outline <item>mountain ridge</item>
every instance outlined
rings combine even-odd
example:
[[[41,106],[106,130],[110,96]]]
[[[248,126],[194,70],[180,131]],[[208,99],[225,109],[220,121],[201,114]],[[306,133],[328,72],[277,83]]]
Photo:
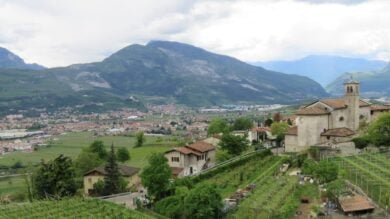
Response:
[[[34,63],[31,64],[25,63],[25,61],[21,58],[7,49],[2,47],[0,47],[0,68],[17,69],[23,69],[40,70],[45,69],[45,67],[41,65]]]
[[[96,101],[107,108],[122,107],[135,105],[141,107],[139,103],[129,102],[128,96],[135,96],[144,102],[155,101],[162,103],[171,103],[184,104],[190,106],[202,106],[219,105],[229,103],[243,104],[252,103],[262,104],[277,103],[293,103],[308,99],[313,99],[329,95],[318,83],[306,77],[286,74],[267,70],[263,68],[250,65],[235,58],[223,55],[216,54],[194,46],[177,42],[161,41],[152,41],[145,45],[130,45],[121,49],[99,62],[71,65],[67,67],[52,68],[36,71],[31,76],[25,71],[13,71],[14,77],[19,77],[18,81],[11,77],[10,70],[0,78],[0,82],[14,81],[15,85],[0,90],[0,97],[25,98],[19,105],[23,105],[23,101],[30,101],[37,97],[45,97],[50,94],[51,98],[67,98],[68,105],[79,105],[85,102],[96,106]],[[94,93],[103,100],[99,102]],[[61,108],[67,105],[61,103]],[[15,105],[15,110],[21,107]],[[27,76],[29,80],[22,79]]]
[[[382,68],[386,65],[386,61],[376,60],[370,60],[359,58],[329,55],[310,55],[300,59],[289,61],[279,61],[261,62],[253,63],[267,69],[284,72],[284,73],[295,74],[306,76],[318,82],[325,87],[327,85],[332,82],[332,81],[346,72],[363,71],[367,71],[378,70]]]

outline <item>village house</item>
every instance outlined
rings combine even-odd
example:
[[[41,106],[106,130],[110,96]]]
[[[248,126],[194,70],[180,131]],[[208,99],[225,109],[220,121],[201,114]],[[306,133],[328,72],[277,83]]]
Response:
[[[353,80],[344,83],[345,89],[345,93],[344,97],[337,99],[325,99],[316,101],[300,108],[296,113],[295,126],[291,127],[286,134],[285,139],[285,152],[297,152],[305,150],[312,146],[325,147],[331,148],[343,151],[346,153],[352,153],[354,150],[354,144],[351,140],[355,135],[361,125],[369,123],[376,117],[379,112],[389,111],[390,107],[386,106],[373,106],[369,103],[360,99],[359,93],[360,87],[358,82]]]
[[[84,174],[84,180],[83,178],[84,186],[84,195],[88,195],[93,193],[93,185],[99,181],[100,180],[104,180],[106,173],[104,166],[100,166],[91,170]],[[139,177],[138,174],[140,170],[139,168],[123,165],[119,165],[119,171],[122,176],[127,182],[128,180],[128,188],[130,188],[134,186],[138,186],[141,182]]]
[[[166,152],[165,151],[165,156],[168,160],[169,166],[171,167],[174,177],[179,177],[193,175],[198,173],[202,170],[212,167],[215,163],[215,151],[216,147],[209,143],[202,141],[198,141],[198,142],[182,147],[175,148]]]

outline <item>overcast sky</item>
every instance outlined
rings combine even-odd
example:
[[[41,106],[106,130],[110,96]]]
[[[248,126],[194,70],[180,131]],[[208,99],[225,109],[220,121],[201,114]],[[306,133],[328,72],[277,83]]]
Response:
[[[151,40],[170,40],[192,44],[214,52],[233,56],[248,62],[282,59],[297,59],[310,54],[329,54],[377,59],[390,60],[390,1],[384,0],[369,1],[357,0],[288,0],[284,1],[258,0],[133,0],[0,0],[0,46],[9,49],[29,62],[35,62],[50,67],[97,61],[101,60],[117,50],[134,43],[145,44]]]

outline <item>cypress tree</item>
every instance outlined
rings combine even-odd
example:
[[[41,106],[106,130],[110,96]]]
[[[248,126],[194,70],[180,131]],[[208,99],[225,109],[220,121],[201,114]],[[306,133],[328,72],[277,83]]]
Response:
[[[106,195],[118,193],[121,191],[120,186],[120,175],[119,168],[117,163],[116,158],[114,147],[112,143],[110,153],[109,153],[107,158],[107,162],[105,166],[105,170],[106,174],[104,178],[104,190]]]

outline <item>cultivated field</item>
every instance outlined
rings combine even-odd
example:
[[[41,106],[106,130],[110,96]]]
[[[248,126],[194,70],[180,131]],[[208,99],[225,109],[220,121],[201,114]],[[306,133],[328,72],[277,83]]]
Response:
[[[390,154],[386,153],[381,154],[379,153],[368,153],[359,155],[344,157],[338,157],[330,159],[330,162],[334,162],[340,167],[343,172],[343,177],[348,180],[352,183],[360,187],[364,192],[381,206],[385,209],[390,205]]]
[[[54,218],[116,218],[121,219],[127,218],[140,219],[155,218],[143,213],[112,203],[95,199],[90,199],[74,198],[72,199],[67,199],[60,201],[36,201],[32,203],[18,204],[0,205],[0,218],[14,219],[27,218],[31,219]]]
[[[282,158],[277,156],[270,156],[272,155],[260,158],[256,157],[240,165],[236,166],[232,168],[228,168],[223,171],[217,173],[209,178],[203,180],[200,182],[204,182],[217,185],[217,188],[220,190],[222,197],[226,198],[233,193],[239,188],[243,188],[252,182],[257,178],[261,177],[270,167],[279,167],[282,162]]]
[[[31,153],[15,152],[0,156],[0,165],[4,165],[9,166],[18,161],[22,162],[25,165],[36,164],[42,160],[49,160],[54,158],[61,154],[75,158],[81,151],[84,148],[91,144],[95,140],[102,140],[107,148],[113,143],[115,147],[125,147],[129,149],[131,157],[131,159],[127,164],[138,167],[143,167],[147,161],[147,156],[153,152],[163,152],[178,144],[174,137],[162,137],[146,136],[146,141],[143,147],[133,148],[135,144],[135,137],[119,136],[105,136],[99,137],[95,136],[90,132],[79,132],[77,133],[67,133],[64,135],[58,136],[58,140],[52,142],[50,147],[45,148],[41,148],[37,151]]]

